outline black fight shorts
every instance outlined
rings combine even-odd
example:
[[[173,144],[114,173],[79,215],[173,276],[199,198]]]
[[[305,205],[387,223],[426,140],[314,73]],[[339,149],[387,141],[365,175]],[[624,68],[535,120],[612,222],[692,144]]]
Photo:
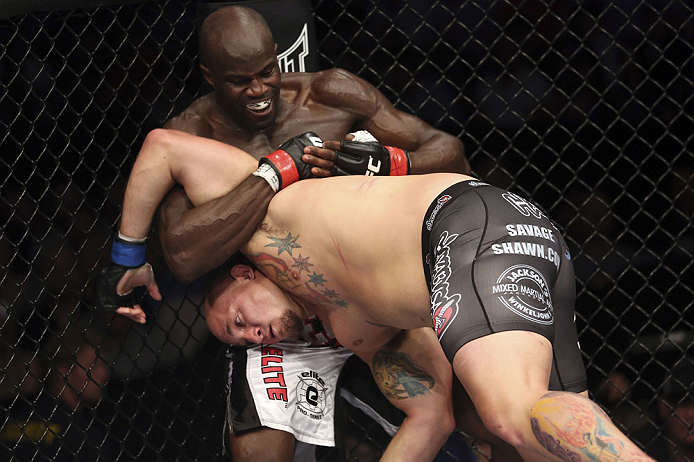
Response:
[[[570,254],[564,239],[547,217],[535,206],[517,195],[478,181],[471,180],[456,184],[446,189],[433,201],[426,214],[422,234],[422,250],[425,274],[431,297],[431,310],[434,326],[444,351],[451,363],[456,352],[467,342],[496,332],[519,330],[535,332],[551,341],[554,355],[549,390],[584,391],[588,387],[578,342],[574,311],[576,293],[573,267]]]

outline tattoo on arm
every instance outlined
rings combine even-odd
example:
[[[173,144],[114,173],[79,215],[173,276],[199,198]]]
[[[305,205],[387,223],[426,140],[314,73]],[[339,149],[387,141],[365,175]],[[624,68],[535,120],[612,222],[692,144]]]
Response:
[[[374,355],[372,361],[372,371],[376,382],[384,395],[390,399],[402,399],[413,398],[422,395],[428,395],[435,384],[435,379],[415,363],[407,353],[385,350],[379,350]]]

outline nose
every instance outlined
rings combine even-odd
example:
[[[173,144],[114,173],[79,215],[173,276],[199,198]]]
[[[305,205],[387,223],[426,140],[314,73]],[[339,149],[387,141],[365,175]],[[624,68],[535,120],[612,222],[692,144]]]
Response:
[[[247,90],[248,96],[255,97],[260,97],[264,95],[267,90],[267,88],[262,78],[257,77],[252,80],[250,85]]]
[[[251,342],[254,343],[258,344],[262,343],[263,339],[263,335],[262,331],[260,327],[249,327],[246,339]]]

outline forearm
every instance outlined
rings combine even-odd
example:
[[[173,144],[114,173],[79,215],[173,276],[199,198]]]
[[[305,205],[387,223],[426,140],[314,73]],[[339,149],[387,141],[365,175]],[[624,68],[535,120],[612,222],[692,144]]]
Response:
[[[417,149],[409,152],[411,167],[411,174],[421,174],[439,172],[448,172],[470,174],[470,166],[465,156],[465,152],[463,144],[459,139],[442,132],[437,132]]]
[[[125,194],[119,231],[122,235],[136,239],[145,238],[149,231],[155,212],[161,201],[175,183],[171,171],[171,157],[167,155],[167,151],[165,145],[159,141],[157,133],[151,133],[145,140],[131,172]]]
[[[231,192],[219,198],[193,208],[182,189],[176,188],[169,193],[159,210],[157,227],[163,251],[169,267],[177,279],[187,283],[221,265],[246,243],[257,228],[265,215],[269,203],[275,193],[264,179],[254,176],[249,176]]]
[[[437,419],[420,419],[416,417],[407,416],[397,432],[389,444],[380,460],[383,462],[396,462],[408,460],[417,461],[430,461],[434,459],[450,435],[450,428],[446,428],[441,431]]]
[[[452,370],[431,328],[421,328],[402,332],[386,345],[371,354],[359,353],[360,357],[370,363],[376,384],[387,399],[396,407],[404,412],[407,417],[387,448],[382,460],[390,461],[411,460],[432,460],[455,428],[451,398]]]
[[[179,196],[171,195],[179,201],[167,200],[160,210],[162,242],[165,251],[173,249],[167,258],[173,262],[180,253],[205,252],[195,255],[196,261],[217,259],[221,249],[215,246],[230,236],[239,234],[239,239],[247,239],[266,211],[268,202],[274,193],[265,180],[251,175],[257,167],[257,161],[246,153],[236,148],[211,140],[176,131],[157,129],[148,135],[132,170],[125,195],[120,228],[122,234],[131,238],[142,238],[147,235],[155,212],[159,204],[174,184],[178,183],[186,189],[182,201]],[[211,238],[211,244],[188,250],[187,246]],[[235,227],[227,231],[223,228],[231,225],[233,220]],[[194,265],[192,272],[205,271]],[[233,245],[238,248],[240,242],[234,241]],[[180,222],[181,217],[191,221]],[[180,264],[188,264],[189,259]]]
[[[260,224],[276,191],[296,181],[311,176],[311,166],[300,161],[306,145],[313,145],[314,134],[307,133],[292,138],[281,145],[278,150],[261,159],[262,167],[258,168],[258,161],[237,148],[204,138],[197,138],[193,145],[188,145],[188,153],[177,164],[184,164],[171,174],[174,179],[185,187],[185,192],[190,201],[179,192],[171,194],[160,209],[160,238],[166,259],[175,276],[181,281],[188,282],[221,265],[247,242]],[[186,137],[178,135],[184,142]]]

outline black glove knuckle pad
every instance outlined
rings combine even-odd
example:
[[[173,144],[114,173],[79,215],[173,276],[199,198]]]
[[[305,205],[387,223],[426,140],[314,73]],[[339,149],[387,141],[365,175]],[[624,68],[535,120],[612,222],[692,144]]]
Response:
[[[379,143],[369,142],[341,141],[339,151],[336,152],[335,162],[338,172],[349,175],[365,175],[388,176],[390,173],[390,157],[387,149]]]
[[[316,146],[320,147],[323,144],[319,136],[312,132],[307,132],[303,134],[293,137],[279,146],[278,150],[260,159],[260,164],[267,163],[274,169],[280,180],[280,189],[295,181],[310,178],[315,178],[311,171],[312,165],[305,163],[302,159],[304,152],[304,148],[308,146]]]

